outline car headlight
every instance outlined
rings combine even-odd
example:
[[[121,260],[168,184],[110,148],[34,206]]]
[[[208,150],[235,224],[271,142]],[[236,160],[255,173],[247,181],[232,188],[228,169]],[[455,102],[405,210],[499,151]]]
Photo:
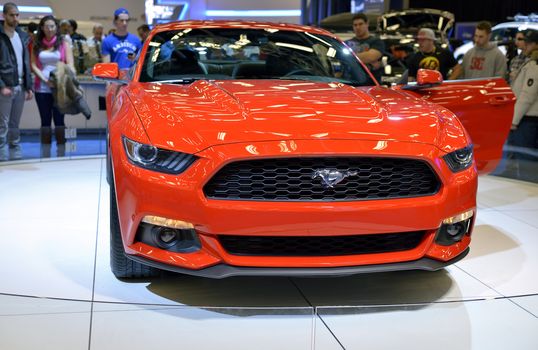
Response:
[[[452,152],[447,154],[443,157],[450,169],[454,172],[458,172],[470,167],[473,161],[473,144],[466,147]]]
[[[140,143],[123,136],[122,136],[125,151],[129,160],[134,164],[145,169],[171,174],[179,174],[186,170],[198,157],[190,154],[157,148],[151,145]]]

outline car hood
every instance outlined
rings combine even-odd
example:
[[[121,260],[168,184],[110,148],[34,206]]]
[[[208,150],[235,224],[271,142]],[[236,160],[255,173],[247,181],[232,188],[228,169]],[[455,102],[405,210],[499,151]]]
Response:
[[[438,116],[436,105],[384,87],[371,87],[355,88],[344,84],[283,80],[228,80],[213,82],[201,80],[188,85],[149,83],[133,83],[130,92],[130,97],[151,142],[158,147],[180,149],[185,152],[193,153],[215,145],[231,143],[282,140],[317,139],[323,140],[338,139],[389,140],[437,144],[442,126],[442,121]]]
[[[392,33],[409,34],[416,35],[419,29],[423,27],[431,28],[431,29],[440,34],[444,34],[454,25],[454,16],[451,12],[432,9],[410,9],[396,12],[391,12],[381,15],[378,19],[378,30],[383,33],[388,34]]]

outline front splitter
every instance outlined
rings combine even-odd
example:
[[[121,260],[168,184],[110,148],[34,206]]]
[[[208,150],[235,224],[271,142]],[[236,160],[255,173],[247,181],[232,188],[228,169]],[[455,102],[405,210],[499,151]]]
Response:
[[[177,267],[161,263],[138,256],[130,255],[125,255],[129,258],[142,264],[163,270],[179,273],[209,278],[220,279],[235,276],[272,276],[295,277],[327,277],[344,276],[357,274],[383,272],[411,270],[418,270],[435,271],[457,262],[464,258],[468,253],[470,249],[469,247],[460,254],[451,260],[444,262],[428,258],[422,258],[417,260],[406,262],[381,264],[358,266],[326,268],[272,268],[242,267],[220,264],[198,270],[194,270]]]

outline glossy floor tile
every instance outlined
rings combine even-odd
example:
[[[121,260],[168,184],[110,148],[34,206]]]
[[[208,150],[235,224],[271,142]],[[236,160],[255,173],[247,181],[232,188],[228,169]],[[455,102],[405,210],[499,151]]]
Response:
[[[538,295],[533,295],[529,296],[523,296],[512,298],[511,297],[511,301],[520,306],[527,311],[536,317],[538,317]]]
[[[527,312],[513,305],[512,301],[505,299],[493,299],[488,300],[427,304],[338,308],[318,308],[317,312],[339,340],[345,349],[448,349],[503,350],[507,349],[530,350],[538,348],[538,319]]]
[[[19,164],[0,167],[0,181],[3,185],[0,206],[1,235],[4,248],[0,257],[0,292],[27,295],[90,300],[93,286],[93,276],[98,215],[101,166],[102,159],[86,159],[74,161],[43,162],[28,164]]]
[[[537,349],[538,280],[535,276],[538,268],[538,185],[495,177],[483,177],[479,179],[478,213],[470,254],[463,260],[443,270],[435,272],[412,271],[329,278],[271,278],[239,277],[217,280],[171,274],[148,280],[120,281],[113,276],[109,267],[109,192],[105,177],[104,157],[65,161],[20,162],[0,165],[0,183],[4,184],[0,197],[0,232],[4,245],[0,260],[0,349],[144,349],[151,347],[250,349],[418,349],[431,347],[457,349]],[[25,336],[29,328],[37,331],[38,340]]]
[[[480,177],[479,184],[479,191],[477,201],[480,206],[491,208],[498,210],[538,210],[538,186],[532,183],[492,176]]]
[[[88,349],[91,311],[91,302],[83,302],[11,296],[0,294],[0,349],[11,350],[28,350],[32,349],[53,350],[63,349],[76,350]]]
[[[132,349],[147,349],[149,344],[154,348],[191,349],[264,349],[271,350],[275,349],[306,350],[312,349],[313,333],[313,308],[281,308],[275,309],[253,308],[219,308],[106,304],[96,303],[94,307],[91,349],[102,350],[125,348]]]
[[[536,293],[538,289],[538,280],[536,272],[538,265],[538,227],[534,226],[513,218],[500,211],[483,211],[477,218],[476,228],[473,234],[472,249],[468,256],[455,265],[459,268],[504,296],[522,295]]]
[[[409,271],[359,275],[334,278],[309,278],[293,279],[298,287],[313,306],[364,305],[385,305],[415,303],[432,303],[441,301],[468,300],[499,297],[501,295],[474,278],[451,265],[447,269],[434,272],[422,271]]]

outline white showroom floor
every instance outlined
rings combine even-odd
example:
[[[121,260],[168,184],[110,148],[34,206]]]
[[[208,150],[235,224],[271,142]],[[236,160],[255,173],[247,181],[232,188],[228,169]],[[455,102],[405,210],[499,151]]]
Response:
[[[108,240],[109,215],[108,186],[104,177],[104,157],[64,161],[28,162],[0,165],[0,233],[2,249],[0,255],[0,350],[37,349],[235,349],[500,349],[538,349],[538,185],[491,176],[480,178],[478,216],[470,254],[457,264],[438,272],[411,271],[332,278],[234,278],[215,280],[170,274],[162,278],[131,282],[117,280],[110,271]]]

